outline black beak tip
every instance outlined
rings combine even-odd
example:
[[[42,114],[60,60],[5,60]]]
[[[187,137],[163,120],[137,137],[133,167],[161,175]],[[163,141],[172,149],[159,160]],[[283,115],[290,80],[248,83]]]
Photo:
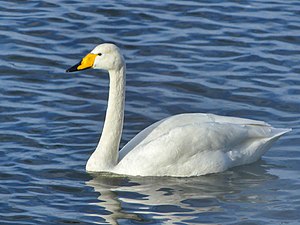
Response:
[[[78,71],[77,67],[80,65],[78,64],[75,65],[67,69],[66,72],[73,72]]]
[[[77,71],[77,65],[76,65],[74,66],[73,66],[66,70],[66,72],[72,72]]]

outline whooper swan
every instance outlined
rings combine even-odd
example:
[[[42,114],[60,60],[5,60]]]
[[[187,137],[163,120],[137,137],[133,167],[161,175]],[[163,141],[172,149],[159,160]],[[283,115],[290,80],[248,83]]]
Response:
[[[108,70],[110,79],[110,84],[108,104],[102,135],[96,149],[90,157],[86,165],[86,170],[96,172],[101,171],[127,175],[152,176],[175,176],[180,177],[197,176],[212,173],[220,172],[235,166],[252,163],[260,158],[280,136],[291,129],[277,129],[264,122],[240,118],[220,116],[211,114],[195,113],[180,114],[163,119],[151,125],[140,132],[119,151],[119,145],[123,127],[125,92],[126,67],[124,59],[117,45],[105,43],[97,46],[77,64],[67,70],[67,73],[91,68]]]

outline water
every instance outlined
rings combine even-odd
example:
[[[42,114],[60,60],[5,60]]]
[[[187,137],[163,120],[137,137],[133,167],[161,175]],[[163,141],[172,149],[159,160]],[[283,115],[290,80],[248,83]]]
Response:
[[[0,1],[0,41],[1,45],[0,74],[0,224],[213,224],[300,224],[300,174],[299,131],[300,93],[299,89],[300,23],[300,1],[295,1],[192,1],[85,1],[73,0],[21,1]],[[106,73],[92,70],[74,74],[65,74],[65,70],[76,62],[96,45],[105,41],[116,42],[126,56],[128,72],[126,112],[122,146],[139,131],[154,122],[167,116],[185,112],[206,112],[264,120],[276,127],[294,128],[292,132],[285,136],[257,163],[232,169],[223,173],[191,178],[152,178],[124,177],[101,174],[87,174],[84,169],[87,159],[96,146],[101,132],[106,107],[108,78]]]

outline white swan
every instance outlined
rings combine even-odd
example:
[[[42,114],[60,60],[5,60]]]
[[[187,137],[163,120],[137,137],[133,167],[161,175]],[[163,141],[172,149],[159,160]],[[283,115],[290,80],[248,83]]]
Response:
[[[118,47],[113,44],[102,44],[97,46],[77,64],[66,71],[69,72],[77,71],[91,68],[108,70],[110,79],[110,85],[108,103],[103,131],[100,140],[96,149],[90,157],[86,165],[86,171],[102,171],[128,175],[153,176],[196,176],[223,171],[234,166],[251,163],[257,160],[270,148],[271,144],[290,129],[277,129],[264,122],[254,120],[198,113],[182,114],[169,117],[153,124],[139,133],[119,151],[119,145],[123,127],[125,92],[126,65],[123,57]]]

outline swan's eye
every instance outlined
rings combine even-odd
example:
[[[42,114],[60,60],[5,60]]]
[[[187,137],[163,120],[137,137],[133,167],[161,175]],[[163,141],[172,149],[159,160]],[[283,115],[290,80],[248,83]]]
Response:
[[[103,53],[98,53],[98,56],[101,56],[102,54]]]

